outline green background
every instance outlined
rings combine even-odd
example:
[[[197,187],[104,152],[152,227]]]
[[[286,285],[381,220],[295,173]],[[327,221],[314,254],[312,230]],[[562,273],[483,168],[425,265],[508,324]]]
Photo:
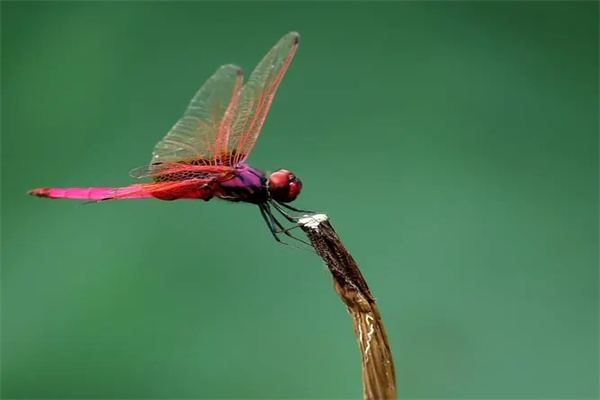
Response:
[[[380,306],[395,356],[401,398],[589,398],[598,396],[598,4],[569,2],[485,3],[281,3],[98,2],[2,3],[2,398],[360,398],[360,360],[349,317],[332,288],[329,273],[316,256],[275,244],[254,207],[214,201],[125,201],[83,206],[76,201],[52,201],[25,196],[34,187],[129,185],[128,170],[148,162],[152,148],[180,116],[193,94],[221,63],[238,63],[248,72],[285,32],[296,29],[302,35],[300,48],[276,98],[262,136],[249,162],[265,171],[287,166],[305,182],[297,206],[325,211],[361,267]]]

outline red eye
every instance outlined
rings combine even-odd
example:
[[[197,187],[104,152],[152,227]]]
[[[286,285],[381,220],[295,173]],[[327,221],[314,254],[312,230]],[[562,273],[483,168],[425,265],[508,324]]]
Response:
[[[287,170],[279,170],[270,175],[268,186],[269,192],[272,199],[281,202],[291,202],[298,196],[302,188],[302,184],[296,176]]]
[[[295,179],[294,178],[294,182],[290,183],[289,188],[288,196],[289,200],[287,201],[293,201],[299,194],[302,188],[302,184],[299,180]]]

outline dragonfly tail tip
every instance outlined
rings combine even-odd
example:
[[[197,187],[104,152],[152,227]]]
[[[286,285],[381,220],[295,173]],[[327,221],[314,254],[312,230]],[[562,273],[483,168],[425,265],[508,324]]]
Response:
[[[34,189],[27,191],[28,195],[39,197],[48,197],[48,190],[43,188],[37,188],[39,189]]]

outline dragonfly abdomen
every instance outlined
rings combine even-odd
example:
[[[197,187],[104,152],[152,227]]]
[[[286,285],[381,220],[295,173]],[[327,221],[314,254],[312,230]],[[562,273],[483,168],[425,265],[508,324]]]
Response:
[[[76,188],[40,188],[29,191],[29,194],[33,196],[40,197],[59,199],[59,198],[98,201],[113,199],[133,199],[150,198],[152,196],[144,191],[140,186],[133,185],[131,186],[118,188],[102,187]]]

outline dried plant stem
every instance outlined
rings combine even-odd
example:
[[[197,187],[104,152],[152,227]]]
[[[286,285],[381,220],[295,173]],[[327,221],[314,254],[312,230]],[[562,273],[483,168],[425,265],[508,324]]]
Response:
[[[327,265],[333,277],[335,289],[345,304],[353,320],[354,330],[361,350],[363,378],[363,396],[364,400],[387,399],[396,399],[396,392],[395,369],[389,344],[381,316],[366,282],[355,261],[345,248],[324,213],[305,216],[299,220],[300,227],[307,235],[317,253]]]

